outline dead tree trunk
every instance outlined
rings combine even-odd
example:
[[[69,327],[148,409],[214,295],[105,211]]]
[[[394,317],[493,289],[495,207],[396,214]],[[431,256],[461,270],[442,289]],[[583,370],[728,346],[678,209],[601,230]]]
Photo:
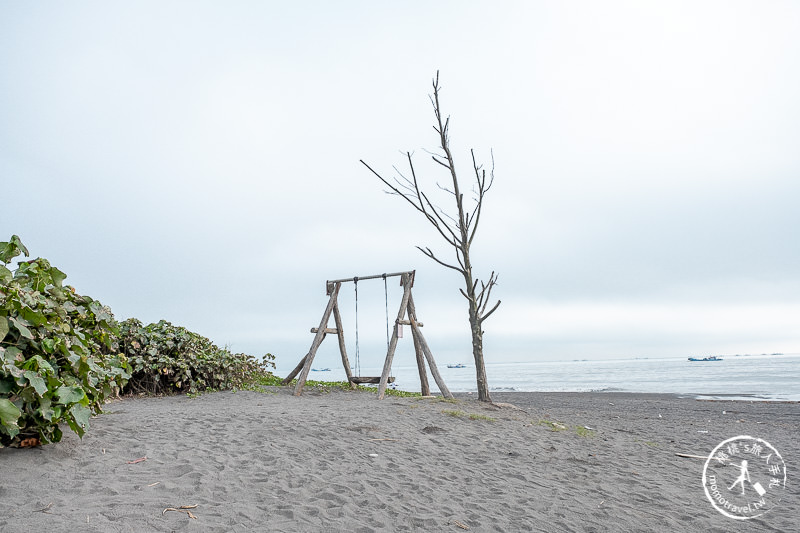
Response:
[[[481,401],[491,401],[486,375],[483,350],[483,322],[501,305],[499,300],[487,311],[492,289],[497,284],[497,275],[493,271],[486,283],[474,278],[470,250],[480,219],[485,194],[491,187],[494,179],[493,166],[487,180],[486,172],[476,161],[474,151],[471,151],[473,172],[475,176],[473,204],[466,208],[457,175],[454,160],[450,149],[448,132],[449,118],[443,119],[439,100],[440,86],[437,72],[431,97],[436,120],[434,128],[438,134],[441,153],[432,154],[433,161],[447,169],[451,183],[448,188],[437,184],[439,188],[453,196],[457,212],[450,214],[430,200],[430,194],[420,189],[410,151],[406,153],[410,171],[410,179],[398,171],[399,177],[390,182],[361,160],[368,169],[390,189],[387,193],[397,195],[406,200],[429,221],[455,252],[456,263],[449,263],[442,260],[428,247],[418,247],[422,253],[438,263],[461,274],[466,285],[459,291],[468,300],[470,330],[472,338],[473,357],[475,362],[478,397]]]

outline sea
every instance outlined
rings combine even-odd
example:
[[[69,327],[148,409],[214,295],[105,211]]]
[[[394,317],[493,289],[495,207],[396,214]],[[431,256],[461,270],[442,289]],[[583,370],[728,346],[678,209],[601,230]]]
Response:
[[[527,361],[497,363],[487,362],[486,368],[490,391],[561,392],[623,392],[676,394],[704,399],[728,399],[782,401],[800,401],[800,354],[760,354],[756,355],[723,355],[721,361],[693,362],[686,357],[640,358],[597,360]],[[448,388],[453,392],[476,392],[474,365],[467,361],[437,362],[437,366]],[[392,369],[396,388],[417,393],[420,389],[418,372],[412,358],[412,365],[394,365]],[[310,372],[309,379],[328,381],[342,381],[346,379],[344,369],[340,366],[326,370],[320,369]],[[360,375],[380,376],[382,368],[361,366]],[[448,368],[447,364],[465,363],[464,368]],[[438,390],[429,374],[429,382],[432,392]]]

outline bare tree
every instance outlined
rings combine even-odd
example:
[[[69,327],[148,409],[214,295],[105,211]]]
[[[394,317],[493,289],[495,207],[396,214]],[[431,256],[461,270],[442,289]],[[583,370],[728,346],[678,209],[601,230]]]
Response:
[[[499,300],[487,311],[492,289],[497,284],[497,275],[493,271],[486,283],[474,277],[470,251],[480,221],[485,194],[491,189],[494,177],[494,160],[488,178],[486,171],[476,162],[474,150],[470,150],[474,175],[473,199],[466,205],[457,176],[454,160],[450,149],[448,132],[449,117],[443,120],[439,98],[440,88],[438,70],[433,83],[433,93],[430,97],[435,115],[436,123],[433,128],[438,133],[441,152],[431,154],[433,161],[448,170],[452,184],[449,188],[436,183],[439,188],[454,198],[457,212],[451,215],[430,200],[430,195],[420,188],[411,153],[406,152],[410,173],[410,179],[395,168],[399,178],[388,181],[361,159],[364,165],[390,189],[386,192],[403,198],[425,217],[455,252],[455,263],[440,259],[429,247],[416,247],[424,254],[438,263],[461,274],[465,284],[459,291],[468,301],[473,353],[476,370],[478,397],[481,401],[491,402],[486,375],[483,350],[483,322],[501,305]]]

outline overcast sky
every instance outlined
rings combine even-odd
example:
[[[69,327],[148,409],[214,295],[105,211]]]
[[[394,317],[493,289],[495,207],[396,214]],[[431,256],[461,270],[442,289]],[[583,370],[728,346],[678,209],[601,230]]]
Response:
[[[800,98],[800,4],[792,1],[588,2],[533,1],[291,2],[248,1],[20,2],[0,2],[0,241],[18,233],[33,255],[46,257],[68,274],[68,284],[110,306],[118,318],[167,319],[241,352],[278,355],[280,367],[291,368],[306,352],[326,304],[325,280],[416,269],[415,301],[428,340],[440,362],[471,359],[467,315],[458,275],[428,260],[413,247],[424,244],[445,255],[437,234],[402,201],[389,195],[358,159],[391,177],[393,166],[404,167],[404,151],[414,151],[421,179],[431,187],[448,178],[428,162],[437,142],[430,101],[431,79],[441,70],[443,112],[451,117],[451,141],[464,187],[469,187],[469,148],[489,167],[494,153],[496,182],[486,199],[484,218],[472,253],[477,276],[499,271],[501,307],[485,324],[487,361],[676,356],[713,353],[800,352]],[[359,283],[359,337],[378,366],[385,337],[383,283]],[[352,285],[343,288],[342,305],[350,350],[354,350]],[[336,365],[336,345],[328,340],[320,364]],[[389,313],[396,314],[400,293],[394,282],[389,288]]]

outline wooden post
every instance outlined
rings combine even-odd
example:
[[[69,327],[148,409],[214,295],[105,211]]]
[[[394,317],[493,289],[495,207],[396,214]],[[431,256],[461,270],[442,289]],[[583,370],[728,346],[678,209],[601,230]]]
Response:
[[[332,311],[336,304],[339,290],[342,283],[336,283],[331,292],[331,296],[322,318],[318,329],[311,347],[305,358],[305,363],[299,376],[294,392],[295,397],[301,395],[303,388],[312,365],[315,354],[326,334],[325,332]]]
[[[341,356],[346,375],[351,388],[357,388],[356,384],[352,382],[352,374],[349,361],[347,354],[343,330],[341,317],[337,301],[334,305],[333,310],[333,314],[337,331],[338,343]]]
[[[415,353],[421,385],[421,392],[423,396],[430,396],[430,390],[422,347],[412,327],[412,337],[415,349]],[[417,319],[413,300],[413,296],[410,295],[408,305],[408,315],[409,317],[408,324],[416,323],[418,327],[422,325],[415,320]]]
[[[326,334],[338,334],[338,332],[336,328],[326,328],[325,331]],[[314,327],[310,328],[310,333],[316,333],[318,332],[318,328]]]
[[[378,399],[384,398],[386,388],[394,354],[398,340],[397,332],[397,328],[394,328],[388,349],[378,389]],[[405,316],[411,294],[411,280],[408,274],[404,273],[401,278],[401,282],[404,288],[404,292],[396,320],[402,320]]]
[[[431,351],[424,338],[421,331],[413,320],[411,326],[416,337],[418,337],[420,343],[432,374],[437,385],[445,398],[452,399],[454,397],[445,384],[443,379],[439,373]]]

